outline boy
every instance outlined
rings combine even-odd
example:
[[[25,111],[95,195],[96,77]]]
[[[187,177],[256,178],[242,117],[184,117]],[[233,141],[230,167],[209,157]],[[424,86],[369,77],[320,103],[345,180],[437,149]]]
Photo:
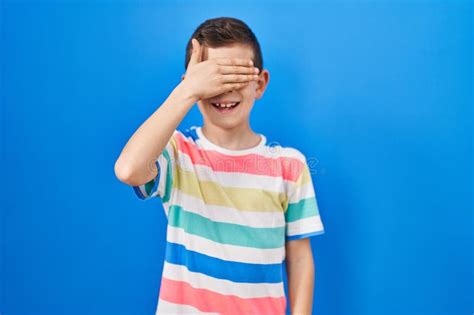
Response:
[[[269,81],[269,71],[264,69],[259,43],[250,28],[243,22],[234,18],[216,18],[205,21],[194,32],[186,50],[185,75],[166,100],[139,128],[128,141],[115,165],[116,176],[123,182],[131,186],[140,199],[159,197],[162,201],[168,223],[166,253],[156,314],[285,314],[287,305],[283,281],[283,263],[286,259],[291,314],[311,314],[314,282],[314,264],[309,237],[324,233],[308,166],[304,155],[295,148],[269,144],[265,136],[254,132],[249,125],[249,115],[255,100],[261,98]],[[182,131],[175,129],[196,101],[203,118],[203,126],[193,126]]]

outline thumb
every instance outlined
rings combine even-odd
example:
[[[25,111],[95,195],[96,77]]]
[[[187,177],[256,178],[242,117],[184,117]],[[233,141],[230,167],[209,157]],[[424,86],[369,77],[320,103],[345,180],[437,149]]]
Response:
[[[189,63],[188,62],[188,67],[191,66],[192,66],[200,62],[201,62],[202,50],[201,46],[199,43],[199,41],[194,38],[192,38],[192,48],[193,48]]]

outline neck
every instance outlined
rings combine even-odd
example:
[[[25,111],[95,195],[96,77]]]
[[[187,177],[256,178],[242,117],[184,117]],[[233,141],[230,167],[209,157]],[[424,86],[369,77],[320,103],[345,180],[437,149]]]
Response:
[[[207,139],[218,146],[231,150],[242,150],[250,148],[256,146],[260,143],[261,139],[260,135],[259,135],[252,130],[249,124],[245,125],[240,125],[233,128],[224,128],[211,124],[207,124],[205,122],[201,129],[202,132]]]

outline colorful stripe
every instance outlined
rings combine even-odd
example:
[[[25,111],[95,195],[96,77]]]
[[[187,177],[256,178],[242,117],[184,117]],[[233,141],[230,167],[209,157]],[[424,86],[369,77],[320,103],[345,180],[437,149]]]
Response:
[[[194,164],[207,166],[217,172],[239,172],[248,174],[263,175],[283,178],[284,180],[295,181],[304,167],[303,162],[297,158],[287,157],[268,157],[264,155],[255,153],[247,154],[242,156],[226,155],[216,151],[198,147],[187,139],[182,134],[178,134],[176,138],[179,154],[185,154],[189,156]]]
[[[218,243],[229,244],[262,249],[279,248],[284,245],[284,235],[285,227],[263,228],[257,228],[231,223],[212,221],[202,216],[185,210],[179,206],[175,205],[170,205],[168,213],[168,224],[174,227],[181,228],[188,233],[200,236]]]
[[[160,291],[160,299],[179,305],[188,305],[197,309],[203,312],[216,312],[220,314],[232,315],[253,314],[285,314],[286,304],[286,300],[284,296],[277,298],[270,297],[256,298],[249,298],[245,299],[235,296],[229,295],[225,295],[206,289],[192,287],[186,281],[174,281],[163,276]]]
[[[167,219],[166,252],[157,310],[156,314],[186,313],[199,314],[285,314],[287,302],[283,282],[283,268],[286,242],[310,237],[324,233],[311,175],[304,155],[294,148],[262,143],[254,149],[239,151],[224,149],[212,144],[196,126],[182,131],[175,131],[156,163],[159,170],[156,178],[143,185],[132,187],[140,200],[158,196],[162,200]]]
[[[165,258],[167,262],[186,266],[189,271],[198,272],[220,279],[224,279],[235,282],[258,283],[277,283],[283,281],[282,267],[282,263],[270,264],[257,264],[228,261],[205,255],[198,252],[187,250],[183,245],[169,242],[166,243],[166,253]]]

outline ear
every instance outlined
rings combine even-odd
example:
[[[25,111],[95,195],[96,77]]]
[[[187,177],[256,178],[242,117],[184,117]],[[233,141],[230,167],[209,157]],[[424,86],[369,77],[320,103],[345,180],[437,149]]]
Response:
[[[260,99],[263,95],[266,88],[269,82],[270,76],[269,71],[266,69],[264,69],[260,72],[259,77],[257,83],[256,93],[255,95],[255,99]]]

